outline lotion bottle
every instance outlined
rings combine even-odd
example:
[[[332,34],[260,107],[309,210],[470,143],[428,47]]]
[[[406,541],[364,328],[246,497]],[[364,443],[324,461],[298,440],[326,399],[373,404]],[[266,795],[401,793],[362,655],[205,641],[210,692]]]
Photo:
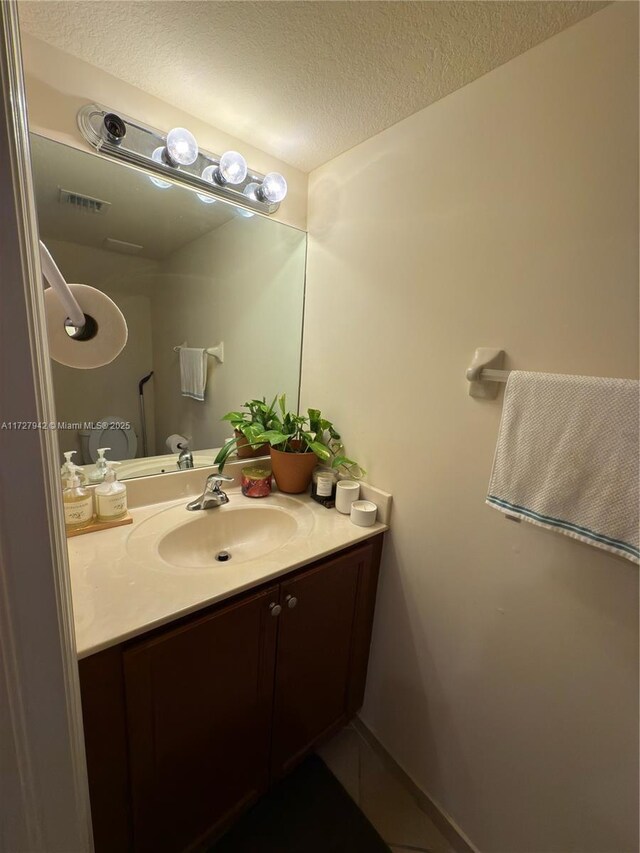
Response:
[[[107,470],[104,482],[95,487],[97,517],[100,522],[114,521],[124,517],[127,513],[127,501],[126,486],[122,483],[118,482],[114,468],[121,463],[114,461],[106,460]]]
[[[69,461],[67,464],[71,473],[67,481],[67,487],[63,492],[63,500],[65,520],[65,526],[68,531],[81,529],[89,525],[93,519],[93,499],[91,493],[84,488],[78,475],[79,467]]]

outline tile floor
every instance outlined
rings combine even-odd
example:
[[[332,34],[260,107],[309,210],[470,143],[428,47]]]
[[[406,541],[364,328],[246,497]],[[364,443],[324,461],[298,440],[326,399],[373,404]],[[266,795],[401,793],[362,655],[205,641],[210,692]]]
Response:
[[[354,800],[394,853],[453,853],[452,848],[430,819],[421,809],[409,791],[386,769],[381,760],[353,726],[347,726],[328,743],[318,750],[318,754]]]

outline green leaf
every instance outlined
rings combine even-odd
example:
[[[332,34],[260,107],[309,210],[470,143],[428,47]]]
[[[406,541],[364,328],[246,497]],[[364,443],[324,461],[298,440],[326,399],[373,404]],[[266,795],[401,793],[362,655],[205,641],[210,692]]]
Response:
[[[356,462],[344,456],[336,456],[333,460],[331,466],[333,468],[343,468],[348,471],[349,475],[355,479],[361,479],[367,472]]]
[[[229,412],[220,419],[223,421],[228,421],[232,423],[240,422],[244,422],[247,418],[247,414],[240,412]]]
[[[313,432],[316,433],[320,430],[321,414],[320,409],[316,409],[308,408],[308,418],[310,427]]]
[[[312,451],[316,454],[317,457],[323,461],[327,461],[331,458],[331,454],[329,450],[325,445],[320,443],[316,441],[311,441],[313,442],[308,442],[308,445]]]
[[[260,441],[260,437],[264,431],[259,424],[248,425],[243,431],[243,432],[250,444],[254,445],[264,443]]]
[[[291,437],[275,430],[269,430],[262,433],[256,439],[261,443],[268,443],[273,446],[281,444],[287,441]]]
[[[332,467],[348,466],[355,465],[355,461],[345,456],[335,456],[332,462]]]
[[[227,459],[237,445],[237,438],[233,438],[228,440],[218,453],[214,461],[214,465],[218,465],[219,473],[222,473]]]

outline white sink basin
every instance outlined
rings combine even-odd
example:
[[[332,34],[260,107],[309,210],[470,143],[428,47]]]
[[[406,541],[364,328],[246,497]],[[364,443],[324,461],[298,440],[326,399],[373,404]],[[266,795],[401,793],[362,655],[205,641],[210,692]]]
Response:
[[[216,516],[217,509],[200,512],[198,517],[179,526],[162,537],[158,544],[158,555],[167,562],[178,567],[205,567],[216,563],[216,554],[224,552],[236,563],[269,553],[288,541],[296,531],[297,524],[293,516],[278,509],[247,507],[220,513]]]
[[[239,494],[230,494],[230,503],[222,507],[193,512],[186,511],[186,504],[169,508],[155,514],[132,530],[127,541],[127,550],[130,556],[150,566],[157,564],[166,568],[200,570],[234,565],[266,556],[291,541],[308,535],[313,525],[313,514],[301,501],[278,494],[259,501],[246,498]],[[217,559],[222,551],[230,556],[225,560]]]

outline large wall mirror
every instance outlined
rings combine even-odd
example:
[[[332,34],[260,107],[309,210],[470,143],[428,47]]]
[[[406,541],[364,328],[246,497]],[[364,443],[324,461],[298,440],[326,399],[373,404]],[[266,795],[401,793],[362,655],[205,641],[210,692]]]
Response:
[[[291,401],[298,399],[305,278],[306,233],[140,170],[31,134],[32,158],[40,234],[67,281],[87,284],[105,292],[120,307],[128,324],[129,336],[125,349],[110,365],[86,371],[52,362],[60,451],[75,450],[78,464],[93,464],[98,446],[118,444],[109,456],[122,462],[118,473],[121,478],[179,470],[175,436],[186,437],[195,466],[211,465],[216,451],[230,435],[229,424],[220,420],[227,411],[237,409],[247,400],[285,392]],[[212,348],[224,343],[224,362],[208,356],[205,398],[203,402],[182,395],[179,347]],[[103,429],[109,423],[131,424],[121,430]],[[150,381],[140,384],[153,371]]]

